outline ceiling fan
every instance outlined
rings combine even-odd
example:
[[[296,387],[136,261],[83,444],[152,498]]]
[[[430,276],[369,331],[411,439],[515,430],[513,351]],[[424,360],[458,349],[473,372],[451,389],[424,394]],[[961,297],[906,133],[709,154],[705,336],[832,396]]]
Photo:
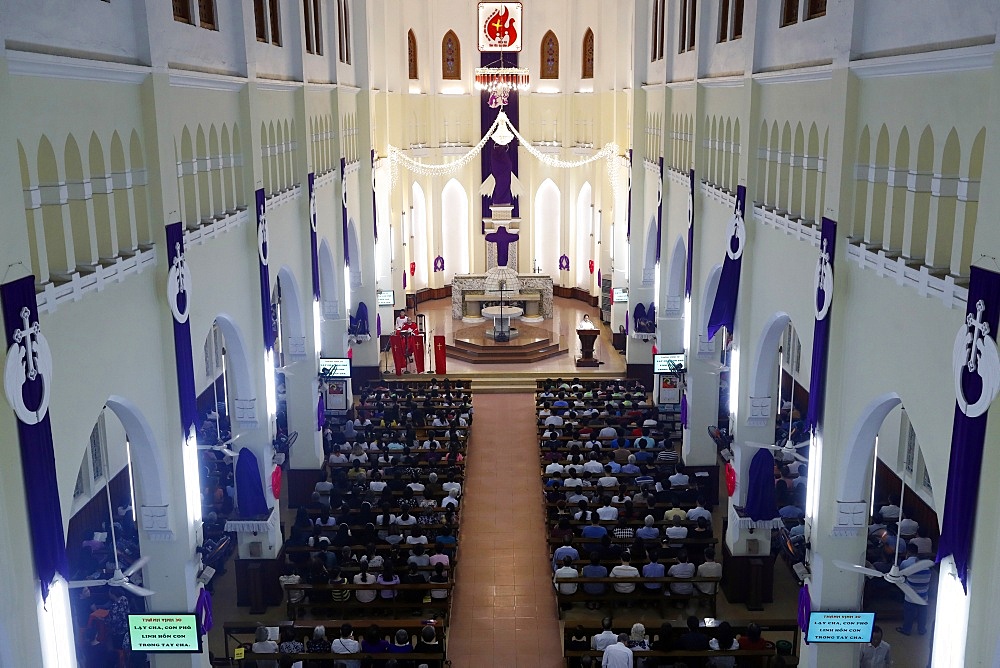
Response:
[[[906,581],[906,577],[927,569],[935,565],[935,561],[927,559],[920,560],[903,569],[899,569],[899,562],[900,536],[897,528],[895,550],[893,558],[893,565],[888,573],[883,573],[875,569],[839,560],[833,560],[833,564],[841,569],[863,574],[869,577],[877,577],[895,585],[903,592],[907,601],[919,605],[925,605],[929,604]],[[901,476],[901,489],[899,507],[903,509],[903,500],[905,492],[905,482]]]
[[[120,566],[119,561],[114,523],[114,514],[110,494],[110,471],[106,448],[104,454],[104,469],[108,476],[108,480],[105,486],[105,493],[108,507],[110,528],[115,567],[112,577],[101,580],[85,580],[71,581],[67,584],[71,589],[76,588],[102,586],[106,585],[114,587],[120,587],[134,595],[142,597],[154,596],[154,591],[133,583],[130,578],[142,568],[149,561],[149,557],[140,557],[133,564],[123,571]]]
[[[237,434],[237,435],[221,443],[214,445],[198,445],[198,450],[212,450],[220,452],[227,457],[234,458],[238,455],[238,451],[231,449],[230,447],[235,441],[239,439],[242,434]]]

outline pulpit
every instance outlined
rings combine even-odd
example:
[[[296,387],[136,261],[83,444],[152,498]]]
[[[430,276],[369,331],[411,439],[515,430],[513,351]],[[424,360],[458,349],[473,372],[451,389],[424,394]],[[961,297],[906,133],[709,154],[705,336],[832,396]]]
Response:
[[[576,329],[581,345],[581,357],[576,359],[576,367],[596,367],[600,365],[600,361],[594,357],[594,349],[595,343],[600,333],[599,329],[586,329]]]

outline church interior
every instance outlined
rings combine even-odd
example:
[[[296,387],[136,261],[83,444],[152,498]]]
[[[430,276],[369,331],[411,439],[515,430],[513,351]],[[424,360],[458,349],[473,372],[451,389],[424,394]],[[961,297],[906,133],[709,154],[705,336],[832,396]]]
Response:
[[[1000,131],[999,5],[993,0],[878,2],[855,0],[246,0],[0,0],[0,196],[11,205],[0,224],[0,309],[6,341],[0,439],[13,469],[0,493],[0,668],[419,666],[818,666],[962,667],[1000,665],[996,627],[999,488],[985,474],[1000,467],[1000,423],[988,412],[1000,389],[1000,226],[989,222],[991,183],[1000,186],[1000,152],[985,150]]]

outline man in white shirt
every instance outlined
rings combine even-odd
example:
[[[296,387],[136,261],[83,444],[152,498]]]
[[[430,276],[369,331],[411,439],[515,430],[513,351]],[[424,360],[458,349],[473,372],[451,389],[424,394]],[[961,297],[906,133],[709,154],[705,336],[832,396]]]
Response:
[[[683,543],[678,543],[670,542],[688,538],[688,528],[680,523],[682,521],[675,516],[671,524],[665,528],[664,532],[668,543],[672,547],[682,547]]]
[[[607,647],[604,651],[601,666],[603,668],[634,668],[634,658],[633,651],[627,646],[628,638],[628,634],[622,633],[617,638],[617,642]]]
[[[598,439],[612,439],[617,437],[617,430],[612,426],[604,426],[598,433]]]
[[[671,488],[686,487],[689,483],[689,476],[684,471],[684,466],[680,464],[677,464],[675,473],[668,478]]]
[[[598,459],[596,452],[591,452],[588,459],[583,466],[583,470],[598,474],[602,474],[604,471],[604,467]]]
[[[456,491],[456,498],[461,497],[462,488],[462,484],[454,480],[454,476],[451,474],[449,474],[448,479],[441,487],[443,491],[447,493],[452,491]]]
[[[599,651],[603,651],[609,646],[617,642],[618,636],[611,630],[612,622],[611,618],[607,617],[602,619],[602,632],[591,637],[591,646],[593,650]]]
[[[553,577],[553,581],[556,589],[560,594],[566,594],[571,595],[576,593],[578,587],[578,583],[566,583],[560,584],[559,580],[562,579],[579,577],[579,572],[572,566],[573,560],[571,556],[567,556],[562,559],[562,566],[556,570]]]
[[[611,505],[611,501],[609,497],[604,497],[603,499],[604,505],[596,510],[597,514],[602,521],[615,521],[618,517],[618,509]]]
[[[561,474],[564,470],[564,466],[558,462],[551,462],[546,466],[545,471],[545,475],[550,475],[557,472]]]
[[[360,643],[353,638],[353,628],[351,624],[346,623],[341,626],[340,637],[331,643],[331,651],[335,654],[352,654],[360,651]],[[360,660],[344,661],[346,668],[360,668]]]
[[[544,424],[546,426],[551,426],[560,428],[564,426],[564,422],[563,418],[559,415],[550,415],[545,419]]]
[[[890,645],[882,640],[883,633],[880,626],[874,625],[870,643],[863,646],[861,650],[861,659],[860,664],[861,668],[889,668],[892,664],[891,649]]]
[[[627,551],[622,553],[621,559],[622,563],[612,568],[609,576],[616,578],[636,578],[640,576],[639,570],[630,564],[631,555]],[[636,582],[623,582],[613,584],[614,590],[618,593],[628,594],[634,592],[636,587]]]

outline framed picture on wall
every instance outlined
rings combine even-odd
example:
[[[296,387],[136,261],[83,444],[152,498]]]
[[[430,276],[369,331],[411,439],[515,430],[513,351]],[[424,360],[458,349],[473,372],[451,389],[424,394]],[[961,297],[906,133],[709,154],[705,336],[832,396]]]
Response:
[[[327,410],[347,410],[346,380],[330,380],[326,382],[325,406]]]

